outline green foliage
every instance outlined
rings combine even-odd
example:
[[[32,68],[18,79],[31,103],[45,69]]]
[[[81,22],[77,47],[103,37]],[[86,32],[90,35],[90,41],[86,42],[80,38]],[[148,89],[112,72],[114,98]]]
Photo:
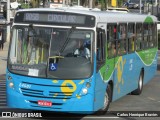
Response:
[[[118,7],[121,7],[123,4],[124,0],[117,0]]]
[[[31,6],[27,4],[23,3],[21,3],[21,8],[24,9],[32,7]]]
[[[105,7],[105,5],[104,0],[100,0],[101,8],[102,9],[106,8]]]
[[[39,4],[40,0],[30,0],[30,1],[29,5],[27,2],[25,5],[24,1],[20,1],[21,5],[22,10],[23,9],[28,8],[35,8],[39,7]]]
[[[31,5],[34,9],[35,8],[39,7],[39,0],[30,0]]]
[[[111,6],[112,0],[99,0],[97,1],[101,4],[102,8],[105,6],[105,1],[107,2],[106,5],[107,3],[110,8],[112,5]],[[128,0],[117,0],[117,7],[122,7],[123,3],[127,1]]]

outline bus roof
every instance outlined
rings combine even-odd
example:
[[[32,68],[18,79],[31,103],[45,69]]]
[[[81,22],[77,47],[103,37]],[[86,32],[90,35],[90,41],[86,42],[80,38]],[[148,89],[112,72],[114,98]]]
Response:
[[[117,23],[123,22],[121,23],[126,22],[142,22],[146,21],[147,18],[148,22],[157,22],[157,18],[155,16],[147,14],[128,13],[107,11],[101,11],[98,9],[93,9],[87,8],[83,9],[82,7],[82,9],[78,9],[73,7],[63,7],[61,8],[40,8],[24,9],[20,10],[17,12],[24,11],[36,11],[51,12],[53,11],[62,12],[75,13],[87,15],[92,15],[96,17],[96,21],[99,22],[108,23],[119,22]]]
[[[160,30],[160,21],[157,25],[157,29]]]
[[[126,8],[119,8],[109,7],[108,6],[107,11],[118,12],[128,13],[130,11]]]

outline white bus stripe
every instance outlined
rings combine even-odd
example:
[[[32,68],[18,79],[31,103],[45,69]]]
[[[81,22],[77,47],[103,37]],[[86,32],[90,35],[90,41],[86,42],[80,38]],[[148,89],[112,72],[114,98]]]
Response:
[[[151,66],[155,60],[157,53],[157,51],[154,58],[151,64],[148,65],[145,63],[144,62],[137,52],[135,52],[139,57],[146,67],[147,66]]]

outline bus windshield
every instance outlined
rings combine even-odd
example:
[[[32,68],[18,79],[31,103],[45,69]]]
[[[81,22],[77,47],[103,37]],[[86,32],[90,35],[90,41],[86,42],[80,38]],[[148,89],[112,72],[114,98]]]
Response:
[[[23,75],[30,76],[55,79],[74,79],[87,78],[91,76],[92,70],[92,62],[93,56],[92,51],[93,51],[91,46],[92,44],[94,34],[92,30],[84,30],[68,28],[69,29],[63,28],[46,28],[29,26],[14,26],[12,30],[12,41],[9,53],[9,62],[8,69],[12,72]]]

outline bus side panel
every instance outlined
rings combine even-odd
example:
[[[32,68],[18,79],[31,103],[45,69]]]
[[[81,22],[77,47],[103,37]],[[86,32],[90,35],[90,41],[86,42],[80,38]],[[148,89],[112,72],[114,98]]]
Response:
[[[100,72],[98,72],[97,74],[96,72],[95,85],[95,91],[94,106],[94,111],[96,111],[100,109],[104,106],[104,98],[106,90],[107,83],[104,83],[104,82],[101,76]]]
[[[138,57],[139,61],[140,63],[141,61],[142,67],[143,69],[144,67],[144,77],[143,81],[144,79],[144,84],[146,84],[148,82],[153,78],[157,71],[157,57],[158,53],[156,53],[156,54],[153,58],[151,57],[147,58],[151,60],[149,61],[153,61],[149,64],[147,65],[143,62],[145,61],[143,61],[139,58]],[[149,55],[153,56],[151,54],[155,55],[154,54],[154,53],[151,52],[147,55],[151,56]]]
[[[113,97],[112,101],[114,101],[123,96],[129,93],[138,88],[138,82],[140,74],[142,69],[144,69],[144,84],[145,84],[154,77],[155,73],[156,73],[157,65],[157,54],[155,50],[155,48],[152,48],[154,49],[144,51],[143,50],[141,55],[134,53],[128,54],[123,56],[119,56],[118,60],[116,61],[115,70],[114,68],[114,73],[112,74],[114,82]]]
[[[113,97],[112,101],[114,101],[123,96],[129,93],[136,88],[137,84],[136,84],[138,80],[138,76],[134,74],[136,73],[135,72],[137,64],[135,59],[135,55],[133,52],[133,54],[121,56],[119,56],[118,61],[117,59],[116,63],[113,76],[114,83],[113,87],[114,85],[113,93]],[[136,67],[135,65],[136,63]]]

